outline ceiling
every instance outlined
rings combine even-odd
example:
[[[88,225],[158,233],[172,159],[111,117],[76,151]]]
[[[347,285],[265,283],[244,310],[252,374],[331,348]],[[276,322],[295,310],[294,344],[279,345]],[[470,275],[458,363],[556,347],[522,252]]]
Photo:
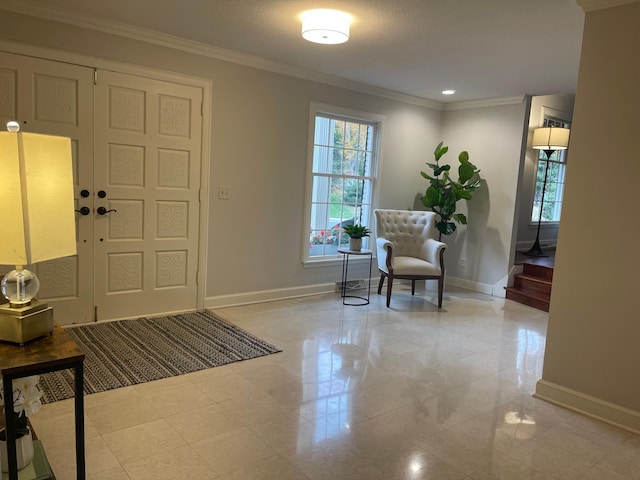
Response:
[[[293,67],[308,78],[319,72],[319,78],[337,77],[442,103],[490,99],[523,95],[562,94],[575,93],[584,18],[583,9],[572,0],[194,0],[0,0],[0,7],[74,23],[116,27],[127,25],[165,34],[221,49],[242,53],[245,61],[286,69]],[[337,8],[354,16],[349,43],[337,45],[318,45],[302,40],[300,14],[310,8]],[[455,96],[443,96],[442,89],[456,89]]]

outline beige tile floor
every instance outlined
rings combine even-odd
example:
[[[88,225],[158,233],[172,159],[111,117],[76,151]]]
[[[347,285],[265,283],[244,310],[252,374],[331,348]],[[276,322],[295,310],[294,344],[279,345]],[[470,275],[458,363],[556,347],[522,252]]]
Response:
[[[343,306],[337,296],[330,295],[228,308],[217,311],[230,321],[283,349],[282,353],[150,383],[86,396],[87,478],[96,480],[231,479],[238,480],[287,479],[433,479],[580,479],[593,480],[640,479],[640,437],[531,397],[542,371],[547,314],[510,301],[463,291],[447,291],[443,310],[436,309],[431,294],[411,296],[406,288],[397,287],[390,310],[384,306],[384,298],[373,294],[371,305],[364,307]],[[75,479],[72,400],[45,405],[32,419],[58,480]]]

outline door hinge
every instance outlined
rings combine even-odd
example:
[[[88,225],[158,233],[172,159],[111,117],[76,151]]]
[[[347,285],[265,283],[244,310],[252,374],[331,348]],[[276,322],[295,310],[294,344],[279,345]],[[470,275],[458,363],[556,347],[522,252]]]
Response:
[[[98,321],[98,316],[97,312],[98,308],[97,306],[94,306],[94,312],[93,321],[96,322]]]
[[[203,104],[201,101],[201,117],[203,117],[203,112],[204,106],[203,108]]]
[[[93,75],[93,79],[94,85],[97,85],[98,79],[98,73],[97,69],[94,69]]]

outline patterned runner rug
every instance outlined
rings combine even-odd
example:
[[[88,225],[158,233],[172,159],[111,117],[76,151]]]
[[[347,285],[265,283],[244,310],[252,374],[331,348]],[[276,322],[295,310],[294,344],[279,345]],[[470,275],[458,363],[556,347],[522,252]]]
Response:
[[[208,312],[195,312],[168,316],[109,322],[69,328],[65,330],[86,354],[84,365],[84,394],[90,394],[178,375],[280,352],[281,350],[240,329],[219,317]],[[41,375],[39,384],[43,392],[43,404],[73,397],[73,377],[71,369]]]

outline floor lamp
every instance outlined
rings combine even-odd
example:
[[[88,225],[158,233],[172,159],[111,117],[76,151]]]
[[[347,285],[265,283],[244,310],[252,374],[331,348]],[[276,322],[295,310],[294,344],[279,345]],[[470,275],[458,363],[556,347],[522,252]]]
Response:
[[[533,245],[528,251],[524,252],[525,255],[539,257],[546,257],[540,246],[540,229],[543,211],[549,163],[552,154],[558,150],[564,150],[568,148],[569,135],[570,131],[568,128],[553,127],[535,128],[533,136],[533,149],[538,150],[544,150],[547,160],[545,169],[539,213],[536,239]]]
[[[76,240],[71,142],[70,138],[19,132],[18,122],[8,122],[8,132],[0,132],[0,169],[2,181],[0,192],[0,264],[16,266],[0,281],[0,290],[9,303],[0,305],[0,341],[22,344],[53,331],[53,313],[51,307],[35,299],[40,285],[37,277],[25,267],[34,263],[76,254]]]

